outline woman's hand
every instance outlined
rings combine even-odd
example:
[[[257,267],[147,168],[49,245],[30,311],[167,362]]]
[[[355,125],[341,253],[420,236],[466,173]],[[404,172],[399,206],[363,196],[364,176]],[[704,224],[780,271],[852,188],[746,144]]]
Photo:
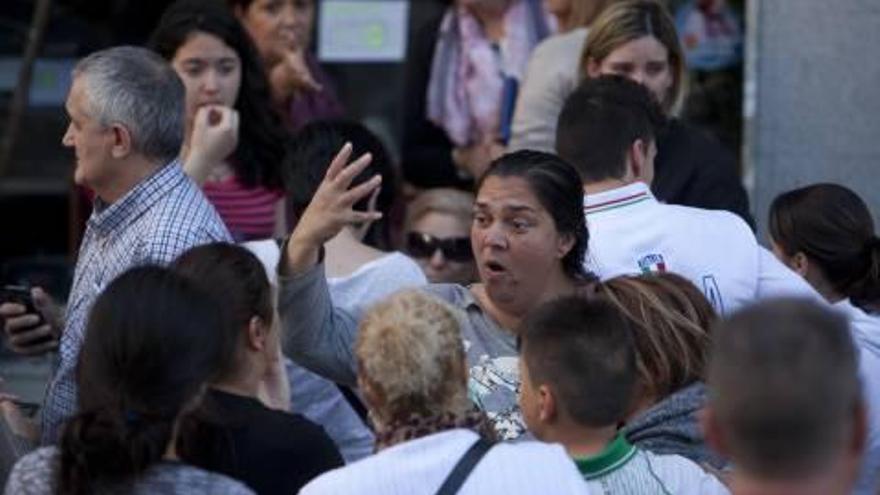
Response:
[[[467,146],[454,148],[452,154],[453,162],[464,174],[477,180],[486,172],[491,162],[503,155],[505,148],[500,144],[492,139]]]
[[[349,225],[372,222],[382,217],[381,212],[352,210],[354,204],[373,193],[381,183],[381,176],[377,175],[356,187],[349,189],[352,180],[368,166],[372,158],[370,154],[363,155],[348,165],[352,150],[351,144],[347,143],[332,161],[324,178],[308,206],[301,216],[288,242],[286,254],[286,270],[288,274],[302,273],[316,263],[321,246],[340,232],[342,228]]]
[[[311,72],[306,61],[304,49],[294,48],[282,55],[277,63],[271,67],[269,75],[270,84],[274,98],[278,102],[285,102],[297,92],[316,92],[321,91],[322,87],[315,79]]]
[[[194,119],[192,132],[189,140],[183,167],[185,172],[199,185],[203,184],[215,167],[224,162],[234,151],[237,145],[239,120],[238,113],[234,109],[220,105],[206,105],[197,109]]]

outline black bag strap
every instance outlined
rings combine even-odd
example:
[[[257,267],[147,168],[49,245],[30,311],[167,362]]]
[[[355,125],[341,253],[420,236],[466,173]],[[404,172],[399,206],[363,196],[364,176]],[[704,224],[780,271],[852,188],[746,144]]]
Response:
[[[365,426],[372,431],[373,428],[368,418],[368,412],[365,406],[356,393],[350,388],[348,386],[336,383],[336,386],[346,401],[358,416]]]
[[[456,494],[478,463],[491,448],[493,444],[481,436],[465,453],[455,466],[444,482],[436,493],[436,495],[452,495]]]

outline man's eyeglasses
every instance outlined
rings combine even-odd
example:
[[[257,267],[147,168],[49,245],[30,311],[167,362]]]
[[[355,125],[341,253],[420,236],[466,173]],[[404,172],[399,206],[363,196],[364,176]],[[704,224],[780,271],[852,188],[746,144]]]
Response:
[[[445,239],[438,238],[428,234],[417,232],[412,232],[407,235],[407,252],[414,257],[419,258],[430,258],[439,249],[445,258],[450,261],[463,262],[471,261],[473,258],[470,239],[466,237],[449,238]]]

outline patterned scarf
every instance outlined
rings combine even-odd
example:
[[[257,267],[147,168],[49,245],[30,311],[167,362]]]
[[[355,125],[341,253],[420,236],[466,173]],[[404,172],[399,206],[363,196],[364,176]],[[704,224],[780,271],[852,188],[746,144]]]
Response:
[[[493,442],[497,440],[494,428],[484,412],[477,409],[473,409],[463,414],[448,412],[428,416],[413,414],[405,420],[395,421],[378,429],[376,433],[376,452],[384,449],[401,443],[444,431],[462,428],[471,430],[484,438]]]
[[[512,0],[504,16],[505,34],[498,50],[485,35],[478,19],[463,7],[450,7],[441,22],[433,59],[427,97],[427,118],[445,130],[451,141],[457,146],[465,146],[490,138],[495,139],[499,133],[502,98],[505,77],[521,80],[532,49],[551,32],[552,20],[542,9],[541,0]]]

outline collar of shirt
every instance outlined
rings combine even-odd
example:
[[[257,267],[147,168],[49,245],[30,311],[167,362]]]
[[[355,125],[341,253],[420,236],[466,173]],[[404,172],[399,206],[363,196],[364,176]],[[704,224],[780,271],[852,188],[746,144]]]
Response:
[[[637,451],[636,447],[630,444],[622,434],[618,433],[617,435],[602,452],[593,456],[578,458],[574,459],[580,473],[588,480],[603,476],[625,465],[635,455]]]
[[[638,203],[645,202],[656,202],[655,198],[646,184],[639,181],[628,185],[594,194],[585,194],[584,199],[584,212],[588,215],[611,210]]]
[[[115,203],[109,204],[104,203],[99,197],[95,199],[93,213],[87,223],[98,235],[103,237],[121,225],[130,221],[149,209],[163,196],[171,189],[186,179],[179,162],[175,160],[162,167],[139,183]]]

